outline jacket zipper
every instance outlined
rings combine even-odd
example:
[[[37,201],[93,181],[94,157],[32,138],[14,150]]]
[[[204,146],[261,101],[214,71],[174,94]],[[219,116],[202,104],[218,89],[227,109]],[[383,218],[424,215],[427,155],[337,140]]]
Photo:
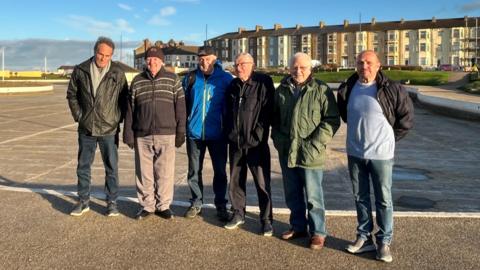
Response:
[[[240,147],[240,112],[242,104],[243,99],[244,89],[245,84],[243,84],[240,90],[239,95],[239,100],[237,114],[236,128],[237,130],[237,145],[240,150]]]
[[[205,121],[206,113],[205,115],[206,109],[206,98],[208,98],[207,95],[207,80],[206,80],[204,75],[203,74],[204,78],[204,84],[203,97],[202,114],[202,140],[205,140]]]
[[[150,131],[151,135],[152,133],[153,135],[156,128],[156,124],[155,117],[156,112],[155,95],[155,78],[152,82],[152,99],[153,109],[152,116],[153,126],[153,130]],[[152,125],[151,126],[152,128]]]

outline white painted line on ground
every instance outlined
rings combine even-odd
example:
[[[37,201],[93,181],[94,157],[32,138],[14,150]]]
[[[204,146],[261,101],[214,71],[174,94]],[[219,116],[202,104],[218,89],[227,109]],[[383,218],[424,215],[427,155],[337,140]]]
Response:
[[[35,136],[47,133],[55,132],[55,131],[71,127],[78,125],[75,123],[73,124],[67,125],[60,127],[47,130],[39,132],[33,134],[20,137],[16,137],[16,138],[0,142],[0,145],[5,144],[12,142],[30,138]]]
[[[26,181],[30,181],[33,180],[38,179],[38,178],[48,174],[59,169],[66,167],[72,164],[74,164],[75,161],[76,163],[76,159],[72,159],[64,164],[56,167],[52,169],[42,173],[36,175],[26,179]]]
[[[393,213],[395,217],[408,217],[431,218],[480,218],[480,212],[420,212],[408,211],[404,212],[397,211]],[[59,196],[66,196],[75,197],[77,196],[76,192],[61,190],[57,190],[38,188],[25,188],[0,185],[0,190],[9,191],[29,193],[35,193]],[[342,216],[347,217],[356,216],[356,211],[332,210],[326,210],[326,216]],[[290,214],[289,210],[285,208],[273,208],[273,214]],[[173,201],[171,205],[185,207],[189,207],[191,203],[183,201]],[[138,203],[138,198],[119,196],[118,201],[125,201],[134,202]],[[247,206],[245,211],[253,213],[259,213],[259,209],[258,206]],[[91,197],[101,200],[105,200],[105,194],[92,192]],[[203,208],[215,209],[214,204],[204,204]],[[0,180],[2,180],[1,176]],[[375,213],[373,213],[374,217]]]

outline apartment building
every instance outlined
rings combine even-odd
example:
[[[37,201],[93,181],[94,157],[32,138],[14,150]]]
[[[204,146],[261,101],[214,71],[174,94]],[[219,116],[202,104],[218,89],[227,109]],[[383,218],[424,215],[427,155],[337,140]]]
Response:
[[[168,43],[164,43],[161,41],[157,41],[154,43],[147,39],[145,39],[139,47],[134,50],[134,67],[139,70],[143,70],[146,66],[144,58],[146,50],[152,46],[156,46],[161,48],[165,56],[165,66],[175,68],[171,70],[176,70],[191,69],[196,67],[198,62],[197,55],[198,50],[198,46],[190,46],[186,45],[182,42],[175,42],[174,40],[170,40]],[[226,54],[225,57],[229,57]]]
[[[318,26],[303,27],[301,24],[291,28],[284,28],[279,24],[275,24],[272,29],[265,29],[261,26],[257,25],[254,30],[248,31],[239,27],[237,32],[227,33],[211,39],[206,42],[215,48],[218,56],[222,61],[234,61],[235,56],[242,52],[248,52],[253,56],[258,67],[288,67],[288,59],[297,52],[304,52],[322,64],[329,64],[341,67],[354,67],[356,55],[365,49],[374,50],[379,56],[383,65],[394,65],[421,66],[425,68],[433,68],[443,64],[449,64],[466,67],[471,66],[475,61],[479,47],[478,40],[479,31],[476,19],[471,17],[443,19],[433,19],[408,21],[403,19],[399,21],[378,22],[373,17],[370,22],[353,24],[346,20],[340,25],[327,25],[321,21]]]

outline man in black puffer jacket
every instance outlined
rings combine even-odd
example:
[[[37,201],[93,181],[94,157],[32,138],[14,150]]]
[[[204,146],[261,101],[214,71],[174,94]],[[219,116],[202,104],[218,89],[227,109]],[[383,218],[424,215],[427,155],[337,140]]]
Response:
[[[99,37],[95,44],[94,49],[95,56],[75,67],[67,91],[68,102],[74,121],[78,122],[79,146],[77,171],[78,181],[77,185],[79,202],[70,214],[78,217],[89,210],[89,205],[91,174],[91,166],[93,162],[97,145],[99,146],[105,168],[105,191],[108,208],[107,216],[119,216],[116,201],[118,194],[118,141],[119,125],[123,118],[128,90],[128,85],[123,71],[119,65],[111,60],[115,45],[111,39],[104,37]]]
[[[386,262],[393,261],[390,249],[393,233],[393,206],[391,190],[395,143],[406,135],[413,126],[413,106],[407,92],[402,85],[387,78],[384,73],[380,71],[380,61],[374,51],[364,51],[357,56],[357,72],[339,87],[337,98],[340,115],[347,124],[346,150],[348,157],[348,164],[356,206],[358,223],[356,241],[346,247],[347,251],[354,254],[377,250],[377,259]],[[372,238],[372,232],[374,228],[370,195],[370,181],[373,187],[375,200],[376,219],[379,230],[375,233],[376,247]]]

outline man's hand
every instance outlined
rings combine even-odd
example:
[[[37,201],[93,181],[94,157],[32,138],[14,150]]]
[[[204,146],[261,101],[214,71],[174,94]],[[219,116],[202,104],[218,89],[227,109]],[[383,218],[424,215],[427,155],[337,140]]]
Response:
[[[179,148],[180,147],[185,143],[185,134],[183,133],[177,133],[175,139],[175,147]]]

